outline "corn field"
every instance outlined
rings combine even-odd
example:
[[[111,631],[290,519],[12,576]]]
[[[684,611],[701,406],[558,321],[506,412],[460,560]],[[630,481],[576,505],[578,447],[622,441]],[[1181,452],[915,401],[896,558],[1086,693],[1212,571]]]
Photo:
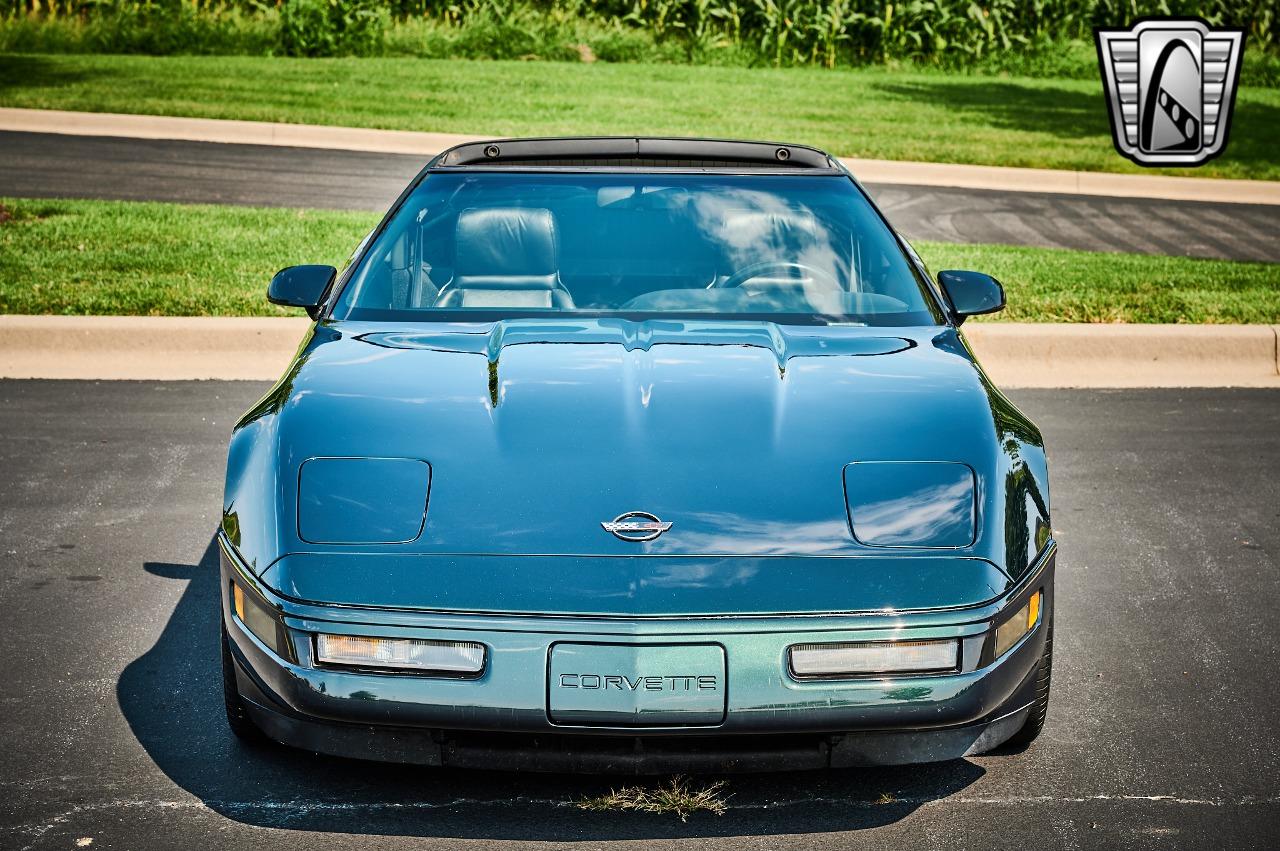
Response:
[[[592,33],[600,43],[621,45],[621,58],[671,57],[679,61],[705,61],[720,54],[745,57],[745,64],[843,66],[900,60],[948,66],[968,66],[990,57],[1044,49],[1066,40],[1090,41],[1094,25],[1122,25],[1145,15],[1199,15],[1211,24],[1244,26],[1249,49],[1274,54],[1280,47],[1275,0],[984,0],[576,0],[161,0],[0,0],[0,16],[6,24],[91,26],[109,19],[120,33],[127,27],[163,27],[179,21],[198,37],[200,23],[255,31],[257,40],[282,39],[283,52],[303,55],[376,54],[414,37],[455,39],[462,55],[519,56],[544,52],[548,42],[570,52],[582,46],[568,43]],[[22,39],[10,39],[9,48],[22,48]]]

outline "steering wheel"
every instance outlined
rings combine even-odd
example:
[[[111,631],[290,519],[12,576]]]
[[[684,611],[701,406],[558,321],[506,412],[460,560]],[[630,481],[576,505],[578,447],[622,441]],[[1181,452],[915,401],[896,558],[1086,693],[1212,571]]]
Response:
[[[714,283],[708,288],[734,288],[743,286],[748,281],[764,276],[769,273],[785,273],[798,284],[803,282],[805,277],[819,278],[833,290],[843,290],[841,284],[830,272],[798,262],[790,261],[759,261],[736,271],[722,282]],[[801,273],[800,277],[795,276],[797,272]]]

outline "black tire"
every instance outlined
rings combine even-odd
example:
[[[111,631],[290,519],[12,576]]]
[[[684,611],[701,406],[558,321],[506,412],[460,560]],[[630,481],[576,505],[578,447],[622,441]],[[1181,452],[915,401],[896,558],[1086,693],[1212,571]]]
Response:
[[[1044,728],[1049,704],[1052,666],[1053,624],[1051,616],[1046,624],[1047,630],[1044,650],[1037,669],[1036,686],[1036,696],[1029,715],[1021,728],[1003,746],[1012,749],[1023,749],[1036,740]]]
[[[243,742],[257,744],[265,741],[266,737],[252,720],[239,693],[236,680],[235,665],[230,649],[229,640],[224,624],[221,629],[221,657],[224,698],[227,723],[233,733]]]

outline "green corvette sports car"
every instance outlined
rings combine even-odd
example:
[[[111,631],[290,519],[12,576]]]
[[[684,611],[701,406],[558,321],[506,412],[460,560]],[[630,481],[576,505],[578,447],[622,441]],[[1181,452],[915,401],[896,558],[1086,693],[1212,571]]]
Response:
[[[1046,459],[1041,433],[985,376],[960,328],[967,317],[1004,307],[1002,285],[978,271],[929,271],[842,163],[810,147],[774,143],[625,137],[511,140],[462,144],[432,159],[341,269],[314,265],[285,268],[269,284],[270,301],[306,309],[314,321],[285,375],[235,426],[229,449],[220,542],[223,670],[228,719],[235,734],[336,755],[431,765],[588,772],[746,771],[941,761],[1032,742],[1044,726],[1050,690],[1055,560]]]

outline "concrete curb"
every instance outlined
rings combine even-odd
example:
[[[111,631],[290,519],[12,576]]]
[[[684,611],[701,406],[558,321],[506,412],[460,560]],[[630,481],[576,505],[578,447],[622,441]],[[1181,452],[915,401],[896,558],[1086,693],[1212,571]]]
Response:
[[[9,108],[0,108],[0,130],[42,133],[317,148],[431,156],[452,145],[483,137],[453,134],[350,128],[246,121]],[[1091,172],[844,158],[843,162],[865,183],[971,188],[992,190],[1117,197],[1136,197],[1205,202],[1280,205],[1280,182]]]
[[[466,135],[233,120],[9,108],[0,108],[0,131],[8,131],[146,139],[161,139],[236,144],[313,148],[431,156],[451,146],[480,138]]]
[[[964,331],[990,378],[1000,387],[1110,388],[1163,387],[1280,387],[1280,326],[1258,325],[1169,325],[982,323],[966,324]]]
[[[185,380],[190,379],[273,380],[279,378],[297,349],[310,321],[304,318],[28,316],[0,315],[0,378]]]
[[[904,162],[863,159],[841,158],[863,183],[928,186],[1109,197],[1124,197],[1201,202],[1264,205],[1280,205],[1280,182],[1076,171],[951,164]]]
[[[1280,387],[1280,326],[1114,325],[976,323],[967,324],[965,332],[991,378],[1003,388]],[[0,315],[0,378],[180,380],[187,379],[276,380],[296,350],[309,322],[302,318],[151,317],[81,317]]]

